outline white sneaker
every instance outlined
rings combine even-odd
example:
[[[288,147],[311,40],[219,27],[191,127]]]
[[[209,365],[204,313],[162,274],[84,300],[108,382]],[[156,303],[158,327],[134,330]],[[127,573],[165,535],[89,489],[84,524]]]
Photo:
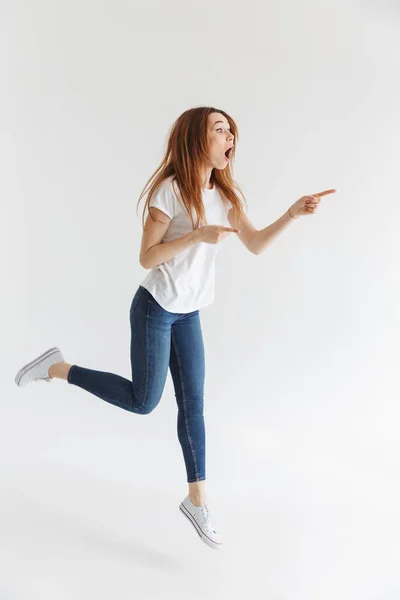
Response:
[[[15,378],[15,382],[17,386],[24,386],[28,383],[35,380],[42,380],[49,382],[53,379],[48,374],[48,370],[53,363],[64,362],[64,358],[60,350],[56,347],[48,350],[20,369]]]
[[[188,495],[179,506],[180,511],[185,515],[192,524],[202,540],[205,543],[212,548],[217,549],[222,548],[222,541],[211,521],[211,517],[207,505],[200,507],[194,505],[191,501],[189,495]]]

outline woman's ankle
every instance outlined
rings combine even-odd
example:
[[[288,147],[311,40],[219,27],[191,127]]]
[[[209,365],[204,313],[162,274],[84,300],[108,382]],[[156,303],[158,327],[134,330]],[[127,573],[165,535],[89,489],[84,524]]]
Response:
[[[68,374],[70,369],[72,365],[68,363],[64,362],[60,362],[58,363],[52,364],[48,370],[48,376],[52,378],[57,378],[67,380]]]
[[[197,482],[189,482],[189,497],[192,503],[196,506],[203,506],[206,504],[205,481],[206,480],[202,480]]]
[[[189,494],[190,501],[191,501],[194,506],[200,507],[202,506],[203,508],[206,504],[206,501],[204,497],[203,498],[193,497],[193,496]]]

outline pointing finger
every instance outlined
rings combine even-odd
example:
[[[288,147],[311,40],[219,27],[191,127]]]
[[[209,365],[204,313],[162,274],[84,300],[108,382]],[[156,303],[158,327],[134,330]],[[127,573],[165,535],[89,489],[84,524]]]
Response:
[[[338,190],[334,189],[330,189],[319,193],[313,194],[312,195],[312,196],[321,197],[330,194],[334,193]]]

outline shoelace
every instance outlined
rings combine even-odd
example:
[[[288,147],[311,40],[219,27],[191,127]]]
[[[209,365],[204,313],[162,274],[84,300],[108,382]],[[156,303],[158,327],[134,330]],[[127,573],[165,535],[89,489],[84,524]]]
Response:
[[[202,513],[205,520],[204,526],[206,530],[210,531],[214,533],[217,533],[212,523],[210,514],[207,506],[203,507],[201,507]]]

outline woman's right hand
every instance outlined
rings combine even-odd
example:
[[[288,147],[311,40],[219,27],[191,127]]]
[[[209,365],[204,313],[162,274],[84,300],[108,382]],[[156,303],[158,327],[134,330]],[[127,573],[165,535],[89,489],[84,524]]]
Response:
[[[200,241],[208,243],[215,244],[219,243],[228,236],[228,234],[232,232],[239,233],[240,231],[239,229],[233,228],[217,225],[207,225],[199,228],[200,236]]]

